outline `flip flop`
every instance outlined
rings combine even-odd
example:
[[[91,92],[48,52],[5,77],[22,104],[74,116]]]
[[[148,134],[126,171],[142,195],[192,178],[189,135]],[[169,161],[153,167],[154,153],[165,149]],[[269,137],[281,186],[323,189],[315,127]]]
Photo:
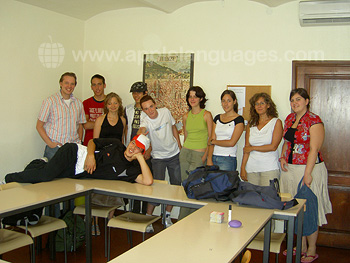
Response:
[[[314,261],[319,258],[318,254],[313,255],[315,256],[305,254],[301,259],[301,262],[304,263],[309,263]],[[306,258],[311,258],[311,260],[306,260]]]
[[[296,247],[293,247],[293,256],[297,255],[296,254]],[[285,256],[287,255],[287,250],[284,250],[282,254]],[[306,252],[301,252],[301,256],[307,255],[306,254]]]

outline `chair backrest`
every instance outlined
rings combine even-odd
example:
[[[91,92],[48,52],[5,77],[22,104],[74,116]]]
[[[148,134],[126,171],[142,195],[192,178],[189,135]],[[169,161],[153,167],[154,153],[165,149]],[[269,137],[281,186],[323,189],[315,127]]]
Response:
[[[20,183],[16,182],[12,182],[8,183],[0,185],[0,190],[5,190],[18,187],[22,187],[22,185]]]
[[[35,209],[18,213],[14,215],[9,216],[2,219],[2,224],[4,225],[19,226],[25,226],[26,234],[27,232],[27,228],[28,224],[33,225],[37,224],[42,215],[43,208],[37,208]],[[0,190],[5,190],[22,187],[23,186],[21,183],[15,182],[12,182],[0,185]]]
[[[33,244],[33,239],[27,235],[14,231],[6,229],[0,229],[0,255],[13,250],[24,246]],[[4,262],[6,261],[2,261],[0,258],[0,262]]]
[[[251,259],[251,251],[249,250],[247,250],[244,254],[242,258],[241,263],[249,263]]]

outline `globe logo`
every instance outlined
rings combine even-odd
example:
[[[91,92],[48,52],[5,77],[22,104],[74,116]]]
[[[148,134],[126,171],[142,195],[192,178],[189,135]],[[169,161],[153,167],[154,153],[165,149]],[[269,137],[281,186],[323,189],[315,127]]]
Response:
[[[52,40],[51,36],[49,36],[51,43],[42,43],[38,49],[38,56],[40,61],[44,67],[49,68],[56,68],[60,66],[64,60],[65,50],[62,44],[60,43],[53,43]]]

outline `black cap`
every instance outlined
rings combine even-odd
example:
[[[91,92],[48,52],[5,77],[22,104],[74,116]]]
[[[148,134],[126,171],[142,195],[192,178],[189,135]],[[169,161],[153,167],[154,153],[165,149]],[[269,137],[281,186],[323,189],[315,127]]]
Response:
[[[143,82],[135,82],[131,87],[130,92],[142,92],[147,91],[147,84]]]

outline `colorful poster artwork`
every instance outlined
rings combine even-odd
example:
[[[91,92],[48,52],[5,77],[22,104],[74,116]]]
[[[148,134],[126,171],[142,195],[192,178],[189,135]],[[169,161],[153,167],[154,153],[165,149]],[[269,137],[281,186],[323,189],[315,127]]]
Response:
[[[144,54],[144,64],[143,81],[147,83],[148,89],[148,94],[154,98],[158,108],[166,107],[170,110],[176,122],[177,127],[180,133],[182,133],[182,116],[189,110],[186,101],[186,94],[190,86],[193,86],[193,61],[194,55],[190,53],[186,53],[182,54]]]

